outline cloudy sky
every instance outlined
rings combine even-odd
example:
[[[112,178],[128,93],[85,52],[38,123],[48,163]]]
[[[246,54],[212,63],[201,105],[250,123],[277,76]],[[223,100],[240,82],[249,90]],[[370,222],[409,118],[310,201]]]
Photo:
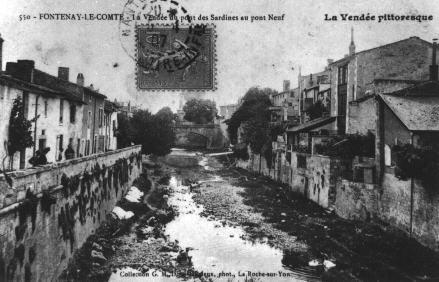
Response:
[[[203,93],[187,93],[183,95],[179,92],[138,92],[135,87],[134,72],[135,64],[121,46],[118,21],[43,21],[37,20],[19,21],[19,15],[37,16],[42,13],[121,13],[126,0],[71,0],[67,1],[43,0],[0,0],[0,32],[5,40],[3,51],[3,69],[8,61],[23,59],[35,60],[37,68],[56,75],[58,66],[70,66],[70,80],[74,81],[78,72],[83,72],[87,86],[91,83],[111,99],[130,100],[154,112],[164,106],[169,106],[175,110],[182,99],[192,96],[214,99],[218,105],[233,103],[252,86],[270,87],[281,91],[283,79],[291,79],[292,87],[296,85],[300,65],[303,74],[319,71],[324,68],[328,58],[338,59],[347,54],[350,41],[350,28],[354,27],[356,47],[359,51],[413,36],[429,40],[439,36],[439,4],[434,1],[394,1],[378,0],[358,1],[346,0],[329,1],[291,0],[178,0],[191,15],[218,15],[255,16],[272,14],[279,15],[285,14],[284,21],[260,21],[251,23],[243,21],[225,22],[215,21],[218,36],[216,44],[217,56],[217,90]],[[354,22],[340,21],[324,21],[325,15],[337,15],[341,13],[378,15],[391,13],[398,14],[433,15],[433,21],[423,22]]]

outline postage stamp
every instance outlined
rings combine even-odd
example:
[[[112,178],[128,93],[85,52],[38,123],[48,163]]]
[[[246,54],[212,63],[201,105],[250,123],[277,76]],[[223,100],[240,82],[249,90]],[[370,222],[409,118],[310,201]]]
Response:
[[[193,25],[176,27],[165,25],[140,25],[136,27],[136,54],[137,58],[136,71],[136,82],[138,90],[215,90],[215,30],[213,25]]]

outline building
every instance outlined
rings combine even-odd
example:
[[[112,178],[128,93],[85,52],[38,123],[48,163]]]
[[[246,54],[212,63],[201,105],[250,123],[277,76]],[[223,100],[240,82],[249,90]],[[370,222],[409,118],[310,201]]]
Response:
[[[28,120],[35,119],[32,129],[35,146],[20,153],[20,158],[19,165],[13,168],[24,168],[30,166],[28,160],[34,155],[37,150],[42,150],[47,147],[51,149],[46,155],[48,162],[56,162],[65,159],[64,152],[68,145],[71,144],[73,148],[77,148],[81,137],[82,119],[82,110],[84,103],[81,98],[67,88],[61,89],[55,89],[42,82],[46,74],[35,69],[33,61],[25,60],[20,60],[16,63],[7,63],[6,71],[2,75],[3,86],[4,88],[3,103],[8,106],[3,114],[9,116],[14,97],[21,96],[24,104],[24,112],[25,116]],[[1,136],[7,136],[6,129]],[[6,123],[7,127],[9,122]]]
[[[16,78],[62,93],[67,98],[52,103],[56,103],[59,105],[49,105],[51,101],[42,101],[39,109],[44,108],[59,109],[58,119],[48,117],[49,124],[55,131],[56,141],[56,145],[51,144],[51,153],[56,155],[55,161],[59,161],[63,159],[61,152],[67,148],[68,144],[72,144],[76,156],[84,156],[104,151],[104,129],[103,125],[104,111],[104,101],[106,96],[95,90],[92,85],[89,87],[84,87],[84,78],[82,74],[78,74],[76,83],[69,82],[69,68],[63,67],[58,67],[58,77],[54,76],[36,69],[33,61],[24,60],[20,60],[15,63],[11,62],[7,62],[6,73]],[[60,129],[65,123],[67,116],[69,119],[69,125],[64,132],[58,131],[54,129]],[[83,106],[79,107],[67,101],[74,99]],[[31,104],[39,104],[34,101],[30,101]],[[49,142],[45,144],[49,147]]]
[[[92,86],[84,87],[84,74],[78,73],[76,83],[69,82],[69,68],[63,67],[58,67],[58,76],[51,75],[35,68],[35,63],[31,60],[19,60],[15,62],[7,62],[5,71],[0,72],[0,100],[1,112],[0,141],[2,145],[0,149],[0,156],[5,157],[7,153],[4,145],[8,138],[9,119],[14,99],[18,97],[22,98],[25,117],[29,120],[33,120],[32,127],[32,134],[35,145],[16,155],[13,159],[13,169],[30,167],[29,160],[39,150],[50,149],[46,155],[48,162],[58,162],[66,159],[65,150],[70,146],[74,152],[73,157],[80,157],[117,148],[114,134],[117,123],[115,111],[117,107],[110,104],[106,106],[104,102],[106,97]],[[3,39],[0,38],[0,52],[2,45]]]
[[[290,89],[290,81],[285,79],[283,86],[283,91],[279,93],[272,94],[270,98],[272,105],[270,108],[271,116],[271,122],[281,124],[293,124],[299,122],[300,109],[299,111],[299,95],[298,88]]]
[[[325,69],[325,70],[317,73],[301,76],[303,75],[299,74],[298,81],[298,87],[300,102],[300,108],[301,122],[303,123],[308,121],[311,119],[307,113],[308,110],[319,101],[321,102],[324,107],[324,114],[329,115],[331,108],[331,100],[330,73],[329,69]],[[332,63],[329,59],[327,63]]]
[[[104,137],[105,135],[104,149],[105,151],[112,150],[116,150],[117,148],[117,128],[118,126],[117,121],[118,107],[114,103],[107,100],[105,100],[104,109]]]
[[[330,87],[327,95],[324,91],[320,97],[329,97],[330,101],[329,113],[315,120],[306,122],[302,125],[288,128],[288,143],[305,146],[311,145],[315,143],[312,138],[325,140],[325,135],[367,133],[362,126],[355,126],[356,122],[364,123],[368,121],[373,122],[374,117],[369,113],[363,111],[358,107],[356,101],[361,101],[374,93],[382,93],[401,89],[429,79],[432,44],[416,36],[374,48],[358,52],[356,50],[352,31],[348,55],[336,61],[327,60],[329,64],[327,69],[329,73]],[[317,95],[322,92],[314,90],[312,85],[305,87],[310,82],[299,78],[299,87],[302,92],[301,106],[302,111],[310,107],[311,99],[315,103]],[[350,117],[362,117],[354,120],[350,120]],[[308,152],[312,152],[312,148],[307,148]]]
[[[342,179],[337,190],[337,213],[344,217],[350,218],[354,217],[361,218],[373,217],[397,227],[428,247],[437,250],[439,239],[437,193],[431,191],[432,187],[428,187],[428,183],[414,177],[408,178],[401,178],[398,174],[398,167],[397,148],[406,144],[411,144],[415,148],[430,148],[437,152],[439,148],[439,94],[438,67],[436,63],[436,43],[433,43],[432,62],[428,81],[405,81],[401,80],[381,81],[375,81],[375,86],[385,83],[391,89],[383,92],[381,87],[376,87],[375,92],[350,103],[349,126],[360,132],[373,132],[375,136],[375,158],[367,165],[361,163],[357,164],[360,177],[354,177],[353,181]],[[350,197],[346,196],[350,194],[362,196]],[[360,113],[354,116],[353,112]]]
[[[126,102],[122,101],[118,102],[116,98],[113,103],[117,106],[119,113],[120,113],[130,118],[132,117],[134,112],[140,109],[142,107],[139,105],[131,105],[131,101]]]
[[[331,92],[333,95],[331,102],[331,116],[337,116],[336,129],[341,133],[351,132],[349,128],[349,102],[357,100],[373,93],[376,86],[377,79],[400,81],[409,81],[411,80],[424,81],[429,79],[429,68],[431,60],[432,48],[432,44],[417,37],[411,37],[402,40],[359,52],[355,52],[355,45],[352,33],[349,54],[343,58],[332,63],[329,66],[331,73]],[[385,84],[381,82],[381,87]]]

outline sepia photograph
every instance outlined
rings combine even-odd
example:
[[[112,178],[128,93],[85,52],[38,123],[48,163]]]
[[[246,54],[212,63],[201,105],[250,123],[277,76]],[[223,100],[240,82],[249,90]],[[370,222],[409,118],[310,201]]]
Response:
[[[201,282],[318,281],[439,281],[439,2],[423,0],[92,0],[0,0],[0,282],[155,282],[194,281]]]

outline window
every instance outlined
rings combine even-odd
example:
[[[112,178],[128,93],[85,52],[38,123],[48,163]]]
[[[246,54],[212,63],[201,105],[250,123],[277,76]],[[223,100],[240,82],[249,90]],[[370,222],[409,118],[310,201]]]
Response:
[[[44,116],[47,117],[48,111],[48,103],[47,98],[44,102]]]
[[[75,123],[76,119],[76,105],[72,105],[74,104],[70,105],[70,121],[71,123]]]
[[[89,102],[92,102],[92,97],[93,96],[89,95]]]
[[[44,128],[41,132],[41,135],[45,135],[46,130],[45,132]]]
[[[77,138],[76,151],[76,157],[80,157],[80,148],[81,150],[80,144],[81,142],[79,138]]]
[[[102,127],[103,123],[103,109],[101,109],[103,108],[99,109],[99,117],[98,115],[99,119],[99,127]]]
[[[389,145],[385,144],[384,151],[384,161],[386,166],[390,166],[392,165],[391,158],[391,149]]]
[[[348,65],[347,64],[343,66],[340,66],[338,69],[338,83],[339,85],[346,84],[347,82],[348,69]]]
[[[93,141],[93,152],[91,153],[96,153],[98,149],[98,139],[97,135],[95,135]]]
[[[299,155],[298,153],[297,158],[297,167],[300,168],[307,168],[307,161],[306,156],[302,155]]]
[[[46,139],[44,138],[40,138],[38,144],[38,148],[41,152],[45,147],[46,149]]]
[[[90,153],[90,140],[86,140],[85,155],[89,155]]]
[[[91,111],[89,111],[88,114],[87,127],[90,128],[91,126]]]
[[[62,98],[60,101],[60,108],[59,123],[62,124],[63,122],[63,118],[64,104]]]
[[[114,120],[112,121],[113,131],[113,137],[116,137],[117,135],[116,121]]]
[[[63,148],[63,135],[58,135],[56,138],[56,152],[55,157],[56,161],[61,161],[62,159],[62,153],[64,149]]]

